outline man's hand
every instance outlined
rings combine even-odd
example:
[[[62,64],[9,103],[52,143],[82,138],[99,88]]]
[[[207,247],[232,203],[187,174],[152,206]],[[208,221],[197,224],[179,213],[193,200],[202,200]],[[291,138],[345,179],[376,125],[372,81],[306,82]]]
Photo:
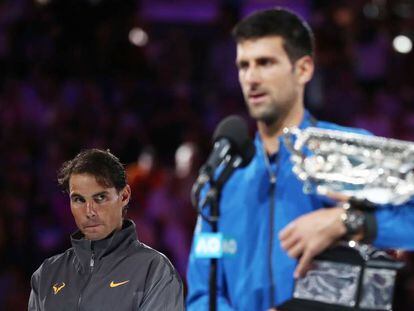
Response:
[[[303,277],[313,258],[331,245],[346,233],[346,229],[341,220],[340,216],[343,212],[342,207],[328,208],[320,209],[314,212],[309,213],[298,218],[287,225],[279,234],[282,248],[288,253],[290,257],[296,258],[300,257],[299,262],[294,274],[294,278]]]

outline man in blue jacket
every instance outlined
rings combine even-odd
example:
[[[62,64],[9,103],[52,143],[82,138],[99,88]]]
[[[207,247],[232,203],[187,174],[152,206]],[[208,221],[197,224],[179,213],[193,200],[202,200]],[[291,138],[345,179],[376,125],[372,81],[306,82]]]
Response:
[[[314,66],[313,52],[314,44],[313,34],[306,22],[292,12],[282,9],[272,9],[256,12],[240,22],[233,31],[237,44],[237,63],[239,80],[250,115],[257,121],[257,132],[255,140],[256,155],[246,168],[237,170],[224,186],[220,201],[219,231],[233,244],[232,251],[219,260],[217,283],[218,310],[267,310],[277,307],[292,297],[294,276],[300,276],[311,258],[344,235],[354,234],[356,238],[374,242],[375,246],[408,247],[414,244],[408,239],[414,235],[414,226],[395,226],[403,220],[407,224],[414,224],[414,213],[407,207],[383,209],[375,213],[365,213],[349,211],[357,221],[351,224],[343,222],[344,209],[340,207],[325,206],[321,197],[302,193],[303,185],[293,173],[289,154],[281,138],[284,127],[296,126],[303,128],[314,126],[322,128],[361,132],[355,129],[343,128],[336,125],[315,120],[304,108],[304,91],[313,74]],[[197,258],[194,248],[190,255],[188,275],[189,290],[187,300],[188,310],[208,310],[209,293],[208,284],[210,263],[208,259]],[[211,231],[208,223],[199,218],[194,234]],[[296,258],[302,255],[302,260],[298,268]]]

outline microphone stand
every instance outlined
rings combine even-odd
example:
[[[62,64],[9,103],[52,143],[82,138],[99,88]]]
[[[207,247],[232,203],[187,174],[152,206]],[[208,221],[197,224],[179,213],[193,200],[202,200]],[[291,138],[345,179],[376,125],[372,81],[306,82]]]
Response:
[[[219,206],[219,198],[222,190],[218,188],[216,183],[213,183],[209,191],[208,195],[210,203],[210,221],[211,225],[212,233],[218,233]],[[218,258],[210,258],[209,284],[209,311],[217,311],[217,275]]]
[[[205,205],[209,204],[210,208],[209,220],[211,227],[211,233],[218,233],[218,222],[220,214],[219,203],[222,188],[224,184],[233,172],[235,168],[239,167],[242,162],[242,158],[238,156],[234,157],[226,157],[223,162],[224,167],[217,179],[210,178],[210,188],[207,194],[206,193],[206,198],[202,204],[202,209]],[[217,311],[217,276],[218,258],[210,258],[209,285],[209,311]]]

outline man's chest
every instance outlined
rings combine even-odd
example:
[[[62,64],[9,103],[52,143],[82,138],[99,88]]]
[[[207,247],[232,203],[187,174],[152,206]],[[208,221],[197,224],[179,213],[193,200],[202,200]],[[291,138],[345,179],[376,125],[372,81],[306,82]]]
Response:
[[[86,273],[82,273],[71,267],[58,270],[41,281],[40,301],[44,310],[136,310],[143,296],[143,286],[134,269],[128,269],[127,265],[120,263],[121,264],[111,266],[111,269],[105,269],[105,265],[98,266],[94,271]]]

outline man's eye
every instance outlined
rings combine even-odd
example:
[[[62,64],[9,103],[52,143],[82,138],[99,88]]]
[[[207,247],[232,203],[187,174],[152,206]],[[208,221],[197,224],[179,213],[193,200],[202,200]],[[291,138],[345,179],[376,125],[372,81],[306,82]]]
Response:
[[[273,64],[274,62],[272,60],[268,59],[261,59],[259,62],[260,65],[263,66],[268,66]]]
[[[79,197],[74,197],[73,199],[72,197],[72,202],[77,203],[84,203],[85,201],[83,198]]]
[[[95,197],[95,201],[98,203],[102,202],[106,200],[106,195],[102,194],[103,195],[99,195]]]
[[[242,63],[238,63],[237,66],[239,70],[246,70],[248,68],[248,64],[244,62],[240,62]]]

